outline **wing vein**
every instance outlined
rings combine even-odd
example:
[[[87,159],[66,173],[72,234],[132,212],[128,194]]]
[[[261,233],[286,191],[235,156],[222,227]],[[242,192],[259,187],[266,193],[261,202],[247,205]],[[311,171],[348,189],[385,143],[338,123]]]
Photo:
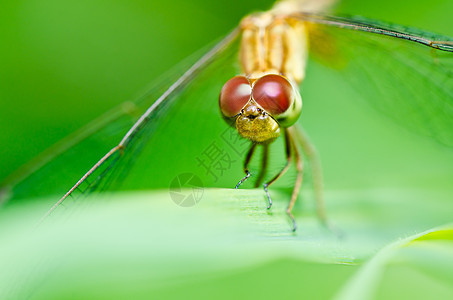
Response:
[[[367,32],[384,35],[419,43],[438,50],[449,52],[453,52],[453,41],[446,40],[444,41],[434,40],[428,37],[420,35],[402,32],[397,30],[391,29],[381,25],[354,20],[350,18],[345,18],[305,13],[296,13],[289,16],[292,18],[306,21],[321,24],[337,27]]]
[[[185,85],[191,77],[206,65],[212,58],[223,50],[235,39],[239,32],[239,28],[236,28],[232,31],[209,51],[205,54],[194,64],[175,82],[145,111],[124,136],[118,145],[113,148],[98,161],[89,171],[85,173],[69,191],[53,205],[45,215],[41,219],[38,224],[42,223],[59,205],[61,205],[66,198],[71,195],[74,190],[78,189],[81,184],[107,160],[115,153],[121,150],[121,154],[130,142],[130,141],[143,125],[145,125],[149,119],[151,114],[160,106],[164,103],[167,98],[174,92]]]

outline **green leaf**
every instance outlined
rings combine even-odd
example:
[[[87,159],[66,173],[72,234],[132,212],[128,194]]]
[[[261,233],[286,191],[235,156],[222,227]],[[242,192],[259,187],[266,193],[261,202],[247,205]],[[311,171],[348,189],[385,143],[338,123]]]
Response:
[[[376,269],[385,269],[389,262],[399,262],[391,254],[407,245],[404,249],[432,240],[414,240],[419,234],[392,244],[399,237],[451,220],[452,203],[448,201],[450,192],[438,192],[431,202],[424,201],[426,195],[433,195],[432,191],[375,190],[365,191],[336,191],[327,194],[329,214],[334,224],[345,233],[341,238],[319,225],[315,217],[311,192],[305,191],[295,213],[300,229],[295,235],[284,211],[289,197],[287,191],[271,190],[275,203],[271,210],[266,210],[263,190],[205,189],[201,200],[193,207],[181,207],[174,203],[168,190],[138,193],[109,193],[92,196],[59,209],[31,232],[30,227],[35,224],[47,206],[40,204],[30,204],[11,209],[0,218],[0,298],[60,299],[65,298],[83,299],[152,298],[194,296],[203,299],[216,294],[225,299],[242,295],[249,298],[259,294],[264,298],[283,296],[293,296],[321,299],[331,298],[341,290],[350,286],[356,292],[364,289],[375,296],[375,291],[364,288],[375,285],[379,292],[381,279],[376,274]],[[409,267],[420,268],[419,260],[430,260],[435,252],[429,251],[403,263]],[[441,266],[430,270],[447,282],[451,279],[441,272]],[[429,230],[432,234],[449,240],[450,232]],[[392,210],[401,212],[410,205],[415,208],[403,214],[387,214]],[[387,244],[391,244],[375,256],[376,250]],[[431,211],[435,207],[439,212],[434,220]],[[181,190],[181,194],[189,194],[193,190]],[[371,256],[370,262],[359,266]]]
[[[381,250],[354,275],[335,298],[339,300],[346,299],[393,299],[410,298],[423,299],[427,297],[433,297],[437,299],[447,299],[453,297],[453,225],[448,225],[443,227],[429,230],[392,243]]]

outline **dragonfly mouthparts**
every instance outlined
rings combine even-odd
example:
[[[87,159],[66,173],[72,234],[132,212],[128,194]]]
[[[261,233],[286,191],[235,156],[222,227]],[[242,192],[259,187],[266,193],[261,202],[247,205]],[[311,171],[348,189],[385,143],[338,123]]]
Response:
[[[261,108],[258,105],[252,98],[247,104],[241,111],[241,114],[237,117],[236,122],[236,127],[239,134],[243,137],[251,140],[256,143],[269,143],[277,138],[280,134],[280,129],[278,123],[268,114]]]
[[[253,120],[254,119],[263,113],[263,110],[257,106],[255,102],[252,100],[246,105],[242,111],[242,114],[246,117]]]

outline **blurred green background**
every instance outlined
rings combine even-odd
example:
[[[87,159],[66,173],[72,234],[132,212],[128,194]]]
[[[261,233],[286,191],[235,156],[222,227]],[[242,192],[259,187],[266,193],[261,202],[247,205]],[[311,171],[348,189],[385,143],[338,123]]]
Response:
[[[0,144],[0,180],[46,148],[122,101],[133,99],[143,91],[146,86],[164,72],[189,55],[233,28],[244,15],[252,11],[269,8],[273,1],[246,1],[214,2],[197,0],[192,2],[178,1],[167,2],[155,1],[36,1],[4,2],[0,14],[1,37],[0,68]],[[385,1],[371,2],[346,0],[339,6],[338,11],[415,26],[446,35],[453,35],[450,13],[453,5],[448,1],[412,1],[409,6],[406,2]],[[360,129],[354,124],[366,122],[368,118],[359,119],[344,108],[346,115],[335,118],[336,125],[345,129],[341,133],[341,143],[323,128],[307,125],[311,136],[318,142],[326,165],[331,163],[329,152],[346,153],[340,144],[350,143],[347,148],[355,148],[361,155],[349,161],[348,155],[340,155],[345,164],[330,169],[335,170],[369,163],[369,158],[359,159],[375,147],[362,144],[356,137],[361,134]],[[333,111],[326,102],[319,105],[311,115],[318,119],[320,110]],[[328,144],[329,153],[323,153],[324,143]],[[366,125],[362,128],[373,128],[374,124]],[[395,149],[389,149],[383,155],[389,154]]]
[[[6,295],[34,296],[39,299],[94,298],[127,298],[131,295],[180,298],[189,295],[201,298],[218,297],[291,297],[304,296],[309,299],[326,299],[346,288],[346,284],[362,267],[361,262],[392,241],[452,221],[453,150],[395,124],[362,101],[348,87],[336,86],[333,90],[324,89],[316,93],[317,101],[305,102],[303,123],[320,152],[325,172],[329,211],[350,238],[341,242],[320,229],[311,213],[302,213],[298,243],[288,234],[284,216],[280,212],[286,204],[277,202],[272,216],[262,210],[261,190],[237,195],[226,190],[211,196],[212,201],[202,201],[199,210],[180,211],[165,193],[127,196],[127,205],[114,201],[113,207],[89,207],[80,218],[58,227],[40,229],[32,239],[22,238],[20,229],[31,206],[10,215],[2,215],[0,230],[2,248],[1,253],[0,292],[11,291]],[[0,13],[0,129],[0,180],[54,143],[121,102],[135,99],[153,80],[197,50],[228,32],[249,12],[271,7],[272,1],[241,1],[215,2],[203,0],[188,1],[56,1],[35,0],[3,3]],[[421,298],[431,295],[428,291],[439,292],[438,300],[451,297],[451,235],[447,234],[433,244],[412,245],[394,255],[382,288],[376,297],[380,299]],[[374,18],[417,27],[453,37],[453,2],[445,0],[401,2],[344,0],[337,8],[337,12]],[[263,232],[271,237],[265,244],[260,237]],[[310,85],[321,86],[321,79],[314,78]],[[249,229],[249,218],[257,228]],[[353,281],[352,286],[367,286]],[[366,299],[360,295],[348,299]],[[26,249],[37,249],[32,254]]]

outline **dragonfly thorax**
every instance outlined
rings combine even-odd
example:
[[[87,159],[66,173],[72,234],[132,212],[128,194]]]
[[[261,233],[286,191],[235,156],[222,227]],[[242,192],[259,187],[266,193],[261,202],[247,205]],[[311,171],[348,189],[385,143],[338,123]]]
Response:
[[[281,14],[270,12],[253,14],[243,19],[241,23],[242,34],[241,38],[240,55],[240,60],[243,72],[250,78],[255,79],[267,74],[281,74],[298,84],[304,79],[308,48],[306,27],[304,22],[295,22]]]

